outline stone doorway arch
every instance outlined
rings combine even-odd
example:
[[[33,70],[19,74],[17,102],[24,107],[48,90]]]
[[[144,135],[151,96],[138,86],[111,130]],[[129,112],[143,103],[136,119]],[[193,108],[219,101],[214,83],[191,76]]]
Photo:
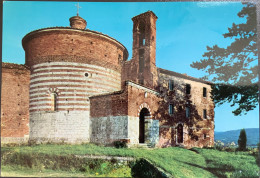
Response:
[[[145,143],[145,118],[149,118],[151,115],[148,109],[144,107],[144,108],[141,109],[139,116],[139,143]]]

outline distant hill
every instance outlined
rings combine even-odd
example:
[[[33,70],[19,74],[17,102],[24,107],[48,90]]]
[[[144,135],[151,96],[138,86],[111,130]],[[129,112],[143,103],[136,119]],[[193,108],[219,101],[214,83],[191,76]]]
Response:
[[[230,130],[232,131],[219,132],[215,132],[215,141],[218,140],[219,140],[226,144],[228,143],[235,142],[237,145],[238,137],[239,139],[240,130]],[[247,145],[249,146],[253,146],[257,145],[258,142],[259,144],[259,128],[248,128],[244,130],[246,130],[247,140]]]

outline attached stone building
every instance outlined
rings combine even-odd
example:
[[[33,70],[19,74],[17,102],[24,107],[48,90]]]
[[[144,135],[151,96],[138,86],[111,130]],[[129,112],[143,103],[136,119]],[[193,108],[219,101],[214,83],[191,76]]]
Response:
[[[133,54],[132,59],[128,60],[128,53],[126,48],[118,41],[108,36],[98,32],[86,29],[86,21],[77,15],[69,19],[71,27],[57,27],[40,29],[29,33],[22,40],[26,60],[24,65],[19,65],[6,63],[2,63],[1,130],[1,137],[3,142],[34,141],[38,143],[45,142],[60,142],[77,143],[88,142],[110,144],[117,140],[125,141],[130,145],[147,144],[160,147],[181,145],[187,147],[200,146],[212,146],[214,142],[214,105],[210,95],[211,83],[192,77],[156,67],[156,23],[157,17],[151,10],[132,18],[133,22]]]

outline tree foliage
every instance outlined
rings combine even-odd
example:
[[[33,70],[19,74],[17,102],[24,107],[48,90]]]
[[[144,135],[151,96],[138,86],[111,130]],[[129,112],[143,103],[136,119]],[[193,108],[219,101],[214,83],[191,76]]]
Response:
[[[247,139],[246,133],[245,129],[241,129],[238,141],[238,150],[242,151],[246,151]]]
[[[213,98],[216,105],[220,105],[226,102],[231,102],[231,106],[238,107],[232,112],[236,115],[246,114],[249,111],[254,109],[258,103],[258,94],[259,92],[257,84],[258,78],[258,67],[257,62],[258,56],[257,45],[256,12],[256,6],[248,2],[238,14],[239,18],[246,18],[246,23],[237,24],[233,23],[232,27],[228,29],[227,33],[223,34],[224,38],[229,38],[233,40],[229,46],[222,48],[217,45],[211,47],[207,46],[207,51],[203,55],[203,59],[192,63],[190,67],[205,71],[209,74],[202,79],[211,80],[215,83],[213,87]]]

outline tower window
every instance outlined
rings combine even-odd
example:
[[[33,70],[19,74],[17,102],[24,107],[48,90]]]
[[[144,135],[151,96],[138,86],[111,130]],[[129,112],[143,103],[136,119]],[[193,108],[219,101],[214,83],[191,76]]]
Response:
[[[207,110],[205,108],[203,111],[203,118],[206,119],[207,119]]]
[[[174,81],[173,80],[169,80],[169,90],[172,91],[174,87]]]
[[[191,85],[190,84],[186,84],[186,94],[190,94],[191,92]]]
[[[172,115],[173,113],[173,104],[169,104],[169,114]]]
[[[142,20],[142,22],[140,22],[139,27],[139,46],[141,46],[145,45],[145,24]]]
[[[51,111],[56,111],[57,107],[56,109],[57,105],[56,107],[57,100],[56,102],[57,98],[57,94],[55,93],[51,93]]]
[[[207,97],[207,88],[203,87],[203,97]]]
[[[145,39],[142,40],[142,44],[144,47],[145,43]]]
[[[141,34],[139,37],[139,46],[144,46],[145,44],[145,39],[144,35]]]
[[[143,72],[144,68],[144,49],[140,49],[139,52],[139,72]]]
[[[187,118],[190,117],[190,108],[188,107],[186,107],[186,116]]]

